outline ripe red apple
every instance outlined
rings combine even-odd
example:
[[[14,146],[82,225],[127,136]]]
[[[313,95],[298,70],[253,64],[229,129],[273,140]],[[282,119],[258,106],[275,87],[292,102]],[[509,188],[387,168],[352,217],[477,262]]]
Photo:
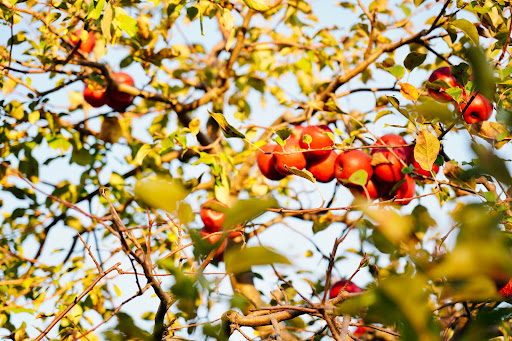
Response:
[[[329,294],[329,299],[332,299],[338,296],[341,291],[341,290],[345,285],[348,281],[345,279],[341,279],[341,280],[335,283],[331,288]],[[353,283],[349,282],[346,286],[344,290],[350,293],[356,293],[363,292],[364,290]]]
[[[227,206],[216,199],[212,199],[205,202],[201,207],[200,212],[200,216],[204,224],[204,230],[210,233],[219,232],[225,219],[225,214],[215,209],[215,205],[217,208],[222,207],[226,208]]]
[[[417,161],[413,158],[412,166],[415,167],[415,172],[421,175],[429,177],[431,176],[431,173],[428,171],[423,169]],[[432,170],[434,174],[434,176],[438,172],[440,167],[438,166],[434,163],[432,166]],[[421,178],[419,177],[414,177],[419,179]]]
[[[90,53],[93,49],[95,45],[96,40],[93,32],[89,30],[88,34],[88,38],[84,41],[82,41],[80,45],[79,50],[85,53]],[[82,29],[78,29],[73,32],[73,33],[69,35],[70,42],[75,45],[80,41],[81,41],[81,37]]]
[[[212,245],[216,244],[219,240],[221,236],[221,234],[213,234],[201,229],[200,232],[201,237],[206,240]],[[223,252],[226,247],[227,243],[227,239],[224,239],[224,240],[217,250],[215,254],[214,259],[217,261],[222,261],[223,257]]]
[[[299,142],[300,147],[303,149],[316,149],[329,148],[334,145],[333,134],[331,129],[326,125],[320,125],[316,126],[308,126],[303,129]],[[309,158],[313,158],[322,159],[328,157],[330,153],[330,149],[325,150],[315,150],[307,152],[306,155]],[[307,134],[311,137],[311,141],[309,144],[304,142],[304,138]]]
[[[127,93],[122,92],[108,89],[106,95],[108,98],[108,105],[113,109],[119,111],[123,111],[131,104],[133,100],[133,96]],[[117,81],[121,83],[127,84],[134,87],[134,81],[132,77],[128,74],[124,72],[117,72],[112,74],[112,78]]]
[[[430,76],[428,80],[431,83],[439,79],[444,81],[452,87],[458,86],[459,87],[463,87],[455,81],[455,77],[452,77],[450,67],[446,67],[442,67],[435,70]],[[443,91],[447,90],[444,88],[440,88],[438,89],[428,89],[429,94],[438,102],[448,102],[453,101],[453,98]]]
[[[379,198],[381,196],[380,194],[379,185],[381,184],[376,183],[373,179],[369,179],[368,182],[365,187],[366,187],[366,191],[368,192],[368,197],[363,187],[357,185],[353,185],[347,186],[350,190],[351,192],[354,196],[358,195],[368,199],[372,201]]]
[[[225,222],[225,213],[220,211],[223,208],[229,207],[216,199],[212,199],[205,202],[201,207],[200,212],[200,216],[204,224],[203,230],[209,233],[213,233],[222,231],[224,220]],[[243,233],[239,231],[233,231],[228,234],[228,238],[234,238],[241,235]]]
[[[306,169],[312,173],[316,180],[320,182],[325,183],[331,182],[334,178],[335,162],[338,156],[338,153],[331,149],[329,156],[324,159],[310,159],[308,160]]]
[[[498,294],[506,298],[508,298],[512,296],[512,279],[505,283],[507,284],[497,283]]]
[[[397,148],[392,148],[393,153],[386,148],[376,148],[372,149],[372,155],[376,158],[380,152],[387,161],[387,163],[382,163],[375,165],[374,172],[376,180],[380,182],[395,183],[402,179],[404,175],[401,171],[403,165],[400,159],[406,164],[408,163],[410,156],[410,149],[405,147],[401,147]],[[383,145],[394,146],[407,144],[401,136],[393,134],[388,134],[381,137],[382,142],[378,141],[376,145]]]
[[[287,175],[292,174],[286,170],[285,165],[289,167],[295,167],[298,169],[303,169],[306,167],[307,163],[304,153],[300,151],[299,140],[290,136],[285,142],[284,148],[278,145],[274,152],[283,153],[285,154],[274,154],[276,161],[275,167],[278,172],[283,175]]]
[[[464,113],[464,119],[466,123],[470,124],[488,120],[492,114],[493,108],[492,103],[484,96],[477,93],[475,97],[467,109]],[[465,94],[463,96],[463,100],[458,107],[458,111],[462,113],[466,107],[470,99],[470,97]]]
[[[96,89],[92,86],[90,84],[86,84],[84,89],[83,96],[85,101],[93,107],[100,107],[107,103],[108,101],[107,97],[105,95],[105,90],[103,89]]]
[[[396,190],[396,191],[393,196],[396,196],[396,199],[406,199],[414,197],[415,195],[415,188],[416,184],[414,180],[411,176],[407,175],[405,177],[405,182],[402,183]],[[396,202],[402,205],[406,205],[409,204],[412,200],[412,198],[411,200],[398,201]]]
[[[342,180],[348,180],[352,174],[360,170],[366,171],[367,175],[367,181],[371,178],[373,174],[373,168],[371,164],[372,158],[366,153],[360,150],[350,150],[352,151],[347,151],[340,154],[335,161],[335,167],[334,171],[336,177],[340,183],[348,183]]]
[[[278,150],[277,149],[278,145],[274,144],[268,144],[263,146],[262,146],[260,151],[258,151],[257,159],[257,163],[260,170],[263,175],[267,178],[271,180],[279,180],[283,179],[286,175],[281,174],[275,169],[276,163],[275,155],[271,154],[265,154],[268,153],[272,153]]]

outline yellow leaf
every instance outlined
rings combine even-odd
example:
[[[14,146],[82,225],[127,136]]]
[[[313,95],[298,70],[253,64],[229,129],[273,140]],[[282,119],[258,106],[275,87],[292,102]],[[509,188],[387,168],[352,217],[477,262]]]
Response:
[[[418,99],[419,95],[419,93],[417,89],[412,85],[408,83],[402,83],[401,82],[397,83],[401,86],[401,94],[407,99],[412,100],[410,101],[415,101]]]
[[[117,286],[117,285],[114,284],[114,288],[118,297],[120,297],[122,294],[120,290]]]
[[[192,134],[196,135],[199,133],[200,125],[200,120],[197,118],[193,118],[189,124],[188,128],[189,128]]]
[[[256,11],[266,11],[272,7],[272,2],[269,0],[244,0],[245,4],[250,8]]]
[[[427,171],[431,171],[433,164],[437,157],[439,153],[440,147],[440,143],[438,139],[431,133],[423,128],[420,132],[416,140],[416,144],[414,150],[414,158],[419,164],[422,169]]]

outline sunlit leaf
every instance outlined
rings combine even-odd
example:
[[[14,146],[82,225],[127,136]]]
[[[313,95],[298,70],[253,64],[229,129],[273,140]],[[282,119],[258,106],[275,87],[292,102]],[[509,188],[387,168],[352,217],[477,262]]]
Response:
[[[242,224],[251,221],[267,211],[268,208],[277,208],[278,204],[275,199],[271,198],[272,199],[254,199],[240,200],[229,209],[225,212],[226,216],[223,226],[228,228]]]
[[[228,123],[224,115],[220,113],[217,113],[209,112],[212,118],[218,123],[224,134],[227,138],[237,137],[240,138],[245,138],[245,135],[240,132],[235,128]]]
[[[414,148],[414,159],[418,162],[422,169],[427,171],[431,171],[433,165],[436,160],[439,153],[440,147],[440,142],[433,134],[426,130],[421,130],[416,140],[416,144]]]
[[[273,5],[271,1],[272,0],[244,0],[244,3],[250,8],[257,11],[265,11],[269,10],[272,6]]]
[[[291,264],[291,262],[284,256],[265,247],[258,246],[256,247],[247,247],[240,250],[233,247],[225,252],[224,257],[227,272],[237,274],[251,270],[251,266],[275,264]]]
[[[449,22],[449,23],[463,31],[473,42],[477,47],[479,44],[479,35],[476,26],[472,23],[465,19],[457,19],[459,20],[454,20]]]
[[[152,207],[166,210],[167,212],[171,212],[175,210],[179,201],[183,200],[188,194],[188,193],[181,183],[176,180],[156,177],[145,179],[137,182],[133,193],[148,205]]]

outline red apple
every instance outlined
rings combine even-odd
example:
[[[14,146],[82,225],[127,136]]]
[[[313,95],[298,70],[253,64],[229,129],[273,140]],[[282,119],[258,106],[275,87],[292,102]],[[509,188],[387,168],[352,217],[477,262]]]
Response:
[[[215,233],[217,234],[213,234],[201,229],[200,234],[202,238],[207,240],[211,245],[216,244],[219,240],[221,236],[221,234]],[[223,252],[226,247],[227,243],[227,239],[225,239],[222,243],[218,248],[215,254],[214,259],[217,261],[222,261],[223,257]]]
[[[332,299],[338,296],[341,291],[341,290],[345,285],[348,281],[345,279],[341,279],[341,280],[335,283],[331,288],[329,294],[329,299]],[[349,282],[346,286],[344,290],[350,293],[356,293],[363,292],[364,290],[353,283]]]
[[[292,137],[289,137],[285,142],[284,147],[278,146],[274,151],[282,154],[274,154],[276,161],[275,167],[278,172],[283,175],[287,175],[292,174],[286,170],[285,165],[289,167],[295,167],[298,169],[303,169],[306,167],[307,163],[304,153],[300,151],[299,140]]]
[[[377,159],[379,153],[388,161],[386,162],[375,165],[374,172],[376,180],[380,182],[395,183],[402,179],[405,175],[400,171],[403,167],[401,160],[406,164],[407,164],[410,157],[410,149],[405,147],[401,147],[397,148],[392,148],[393,153],[386,148],[376,148],[372,149],[372,155]],[[407,144],[401,136],[393,134],[388,134],[381,137],[382,141],[378,141],[375,145],[381,145],[394,146]]]
[[[88,34],[88,38],[84,41],[82,41],[80,45],[79,50],[85,53],[90,53],[93,49],[95,45],[96,40],[93,32],[89,30]],[[82,29],[78,29],[73,32],[73,33],[69,35],[70,42],[75,45],[80,41],[81,41],[81,37]]]
[[[335,161],[339,154],[333,150],[331,150],[329,156],[324,159],[310,159],[308,160],[306,169],[312,173],[316,180],[320,182],[325,183],[331,182],[334,178]]]
[[[396,199],[406,199],[414,197],[415,195],[415,188],[416,184],[414,180],[411,176],[407,175],[405,177],[405,182],[400,185],[396,190],[396,191],[393,196],[396,196]],[[402,205],[406,205],[409,204],[412,200],[412,198],[411,200],[398,201],[396,202]]]
[[[464,119],[466,123],[470,124],[488,120],[492,114],[493,108],[492,103],[484,96],[477,93],[475,97],[467,109],[464,113]],[[463,96],[463,100],[458,107],[458,111],[462,113],[466,107],[470,99],[470,97],[465,94]]]
[[[222,231],[224,220],[225,222],[225,213],[220,211],[223,208],[227,208],[227,206],[216,199],[211,199],[204,203],[201,207],[200,212],[200,216],[204,224],[203,230],[209,233],[213,233]],[[233,231],[228,234],[228,238],[234,238],[241,235],[243,233],[239,231]]]
[[[372,158],[366,153],[360,150],[352,150],[341,153],[337,158],[335,162],[335,167],[334,171],[336,177],[340,183],[348,183],[342,180],[348,180],[352,174],[360,170],[366,171],[367,175],[367,180],[371,179],[373,172],[373,168],[371,164]]]
[[[452,87],[463,87],[455,81],[455,77],[452,77],[450,67],[442,67],[435,70],[431,75],[428,80],[431,83],[439,79],[444,81]],[[446,88],[441,88],[437,89],[428,89],[429,93],[433,98],[439,102],[449,102],[453,101],[453,98],[445,92]]]
[[[131,104],[133,100],[133,96],[127,93],[122,92],[113,90],[107,89],[108,105],[113,109],[119,111],[123,111]],[[134,81],[132,77],[128,74],[123,72],[117,72],[112,74],[112,78],[118,82],[126,84],[134,87]]]
[[[278,150],[277,149],[278,145],[274,144],[269,144],[262,146],[260,151],[258,151],[257,159],[257,163],[260,170],[263,175],[267,178],[271,180],[279,180],[283,179],[286,175],[281,174],[275,169],[276,163],[275,154],[265,154],[268,153],[272,153]]]
[[[498,284],[498,294],[506,298],[508,298],[512,296],[512,279],[511,279],[505,284]]]
[[[320,125],[316,126],[308,126],[303,129],[299,142],[300,147],[303,149],[315,149],[330,148],[334,145],[333,134],[331,129],[326,125]],[[306,153],[306,157],[311,158],[322,159],[328,157],[330,153],[330,149],[325,150],[314,150]],[[311,141],[309,144],[304,142],[304,138],[307,134],[311,137]]]
[[[84,89],[83,96],[85,101],[93,107],[100,107],[107,103],[108,101],[107,97],[105,95],[105,90],[103,89],[96,89],[92,86],[90,84],[86,84]]]
[[[420,164],[415,160],[417,159],[413,159],[412,165],[416,168],[415,171],[417,173],[421,175],[429,177],[432,176],[430,172],[421,168]],[[432,170],[434,174],[434,176],[438,172],[440,167],[438,166],[434,163],[432,166]],[[414,177],[419,179],[421,178],[419,177]]]
[[[216,199],[212,199],[205,202],[201,207],[200,212],[200,216],[204,224],[204,230],[210,233],[219,232],[225,219],[225,214],[217,209],[222,207],[226,208],[227,206]]]
[[[380,197],[379,184],[372,179],[369,179],[368,182],[365,187],[368,194],[365,192],[363,187],[357,185],[353,185],[347,186],[350,190],[351,192],[354,196],[358,195],[368,199],[372,201],[379,198]]]

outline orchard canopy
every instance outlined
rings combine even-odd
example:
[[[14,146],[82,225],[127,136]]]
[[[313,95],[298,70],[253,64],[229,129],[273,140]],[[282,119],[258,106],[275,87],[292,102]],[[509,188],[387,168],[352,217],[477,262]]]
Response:
[[[93,0],[0,0],[0,338],[11,340],[433,340],[507,340],[512,336],[512,280],[512,146],[512,46],[512,3],[504,0],[312,0],[186,0],[120,1]]]

